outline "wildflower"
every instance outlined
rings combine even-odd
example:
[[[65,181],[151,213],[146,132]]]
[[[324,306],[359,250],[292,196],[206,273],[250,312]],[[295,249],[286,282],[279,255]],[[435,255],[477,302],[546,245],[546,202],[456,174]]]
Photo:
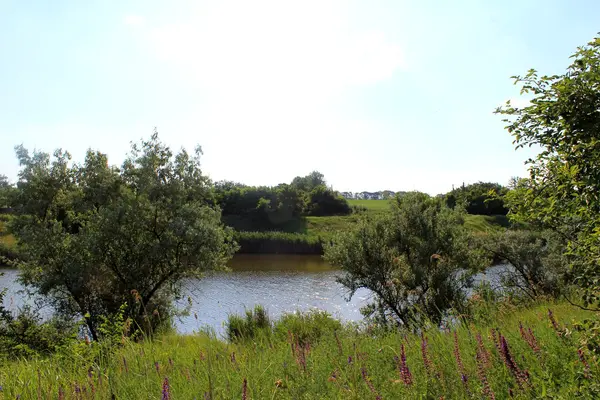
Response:
[[[485,365],[488,368],[492,367],[491,366],[491,361],[490,356],[488,352],[483,343],[483,339],[482,338],[481,333],[478,332],[476,335],[477,347],[477,354],[479,354],[481,358],[481,360]]]
[[[580,349],[578,349],[578,356],[580,361],[584,366],[584,377],[587,379],[591,378],[590,377],[590,367],[587,361],[584,356],[583,351]]]
[[[485,371],[486,362],[484,357],[480,349],[477,349],[476,358],[477,370],[478,376],[483,386],[483,392],[485,396],[492,400],[495,400],[495,395],[490,386],[486,376]],[[481,338],[480,334],[477,335]]]
[[[337,344],[338,350],[340,355],[342,355],[343,351],[342,345],[340,340],[337,334],[337,331],[334,331],[334,336]]]
[[[361,372],[363,379],[369,388],[371,392],[375,395],[377,400],[381,400],[382,398],[378,393],[369,378],[366,370],[365,367],[361,367]]]
[[[157,374],[161,373],[160,372],[160,366],[158,361],[157,361],[154,363]]]
[[[406,359],[405,348],[403,343],[401,346],[401,356],[399,360],[397,356],[394,358],[398,367],[401,379],[405,385],[410,386],[412,383],[412,375],[407,365]]]
[[[348,364],[352,364],[353,361],[352,356],[348,356]]]
[[[549,308],[548,311],[548,316],[553,328],[559,335],[561,334],[561,330],[560,326],[556,320],[554,316],[552,311]]]
[[[170,393],[170,389],[169,382],[167,377],[165,377],[162,386],[162,400],[170,400],[171,398]]]
[[[456,331],[454,331],[454,355],[457,363],[458,369],[458,371],[461,375],[461,380],[466,389],[467,385],[468,377],[465,372],[464,364],[463,364],[459,346],[458,341],[458,337]]]
[[[428,375],[431,375],[433,371],[433,365],[429,356],[428,351],[428,346],[427,339],[422,333],[421,338],[421,353],[425,369]]]
[[[528,376],[519,369],[510,352],[508,344],[504,336],[499,334],[499,337],[501,349],[501,354],[503,358],[505,364],[515,378],[520,387],[521,387],[523,383],[527,382]]]
[[[242,396],[242,400],[247,400],[247,379],[245,378],[243,379]]]

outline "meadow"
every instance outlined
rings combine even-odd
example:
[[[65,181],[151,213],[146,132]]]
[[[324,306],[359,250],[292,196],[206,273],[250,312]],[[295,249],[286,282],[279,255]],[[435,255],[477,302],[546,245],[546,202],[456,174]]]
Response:
[[[600,389],[598,364],[578,352],[578,333],[570,326],[572,319],[590,317],[588,313],[560,303],[547,303],[520,309],[508,304],[481,311],[485,319],[475,323],[466,323],[447,329],[429,328],[419,334],[402,331],[383,331],[368,327],[344,326],[320,312],[291,316],[252,336],[229,342],[206,333],[184,336],[172,334],[158,335],[155,339],[136,342],[123,338],[116,351],[102,352],[102,344],[81,342],[53,356],[0,362],[0,399],[255,399],[414,399],[595,398]]]

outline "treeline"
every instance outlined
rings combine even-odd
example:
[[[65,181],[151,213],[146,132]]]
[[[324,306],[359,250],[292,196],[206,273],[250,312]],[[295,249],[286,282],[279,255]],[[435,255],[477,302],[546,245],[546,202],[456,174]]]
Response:
[[[323,174],[315,171],[306,176],[294,178],[290,184],[283,184],[273,187],[262,186],[258,187],[249,186],[239,183],[225,181],[217,182],[214,187],[215,200],[221,209],[223,221],[228,225],[239,231],[272,231],[297,232],[303,216],[321,216],[344,215],[350,214],[352,210],[346,199],[327,186]]]

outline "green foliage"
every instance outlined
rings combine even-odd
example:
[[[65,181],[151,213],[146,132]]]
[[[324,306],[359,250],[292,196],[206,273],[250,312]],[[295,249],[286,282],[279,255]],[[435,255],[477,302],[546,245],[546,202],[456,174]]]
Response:
[[[444,197],[447,205],[452,208],[458,205],[464,207],[467,213],[477,215],[505,215],[509,212],[504,203],[504,197],[509,190],[498,183],[484,182],[478,182],[466,186],[464,185],[449,192]]]
[[[441,199],[415,192],[396,199],[392,212],[380,218],[360,221],[353,231],[336,235],[332,245],[325,248],[325,259],[333,265],[340,266],[344,272],[338,281],[350,290],[350,297],[360,288],[367,288],[376,294],[375,301],[362,312],[382,324],[392,322],[405,325],[415,323],[424,318],[439,323],[448,309],[452,307],[460,307],[465,301],[464,287],[469,286],[474,270],[487,265],[481,256],[469,247],[470,237],[464,226],[463,214],[444,205]]]
[[[505,230],[491,233],[485,239],[484,246],[493,256],[496,260],[506,262],[511,265],[502,274],[502,283],[505,289],[527,296],[533,299],[540,296],[549,296],[555,298],[559,296],[564,285],[564,278],[567,273],[567,260],[563,255],[565,248],[565,244],[559,236],[550,231],[542,232],[523,230]]]
[[[234,236],[236,241],[240,247],[239,253],[266,254],[322,254],[323,250],[323,246],[321,238],[298,233],[276,232],[235,232]]]
[[[204,271],[221,267],[231,256],[235,250],[230,231],[224,228],[220,220],[220,211],[211,206],[213,201],[210,181],[201,172],[199,166],[201,150],[197,148],[193,156],[182,150],[176,154],[159,141],[156,132],[151,139],[133,147],[121,168],[109,167],[106,155],[89,150],[82,165],[70,165],[68,152],[57,150],[52,159],[47,153],[35,152],[31,155],[22,147],[16,148],[21,168],[19,175],[19,199],[11,226],[18,240],[18,250],[24,256],[20,263],[22,281],[47,297],[58,313],[68,317],[86,315],[86,322],[93,337],[97,339],[101,316],[110,318],[118,313],[123,304],[127,304],[126,316],[135,322],[134,326],[151,333],[161,321],[168,322],[173,298],[178,295],[180,282],[185,278],[197,276]]]
[[[270,335],[271,325],[271,321],[265,308],[260,305],[255,305],[254,309],[246,310],[245,315],[241,316],[236,314],[230,314],[225,324],[226,337],[230,342],[234,342],[252,339],[261,334],[266,335]]]
[[[579,48],[572,57],[572,63],[563,75],[541,76],[533,69],[524,76],[514,76],[515,84],[521,85],[521,92],[531,97],[530,105],[520,108],[508,102],[496,112],[506,117],[507,129],[513,136],[515,147],[535,146],[540,148],[540,154],[529,162],[529,178],[516,182],[514,192],[506,196],[513,219],[553,230],[568,240],[575,282],[584,289],[583,304],[600,306],[600,167],[600,74],[600,38],[596,38],[585,46]]]
[[[8,178],[4,175],[0,174],[0,209],[5,208],[12,207],[14,203],[17,196],[17,190],[15,186],[9,183]]]
[[[314,344],[318,342],[322,336],[335,332],[342,329],[342,324],[337,320],[332,318],[330,314],[324,311],[314,309],[308,312],[301,312],[285,314],[275,322],[273,329],[274,333],[280,340],[284,340],[292,335],[299,345],[305,345],[309,343]]]
[[[509,228],[510,224],[508,217],[501,215],[472,215],[470,214],[465,216],[465,227],[471,231],[478,234],[486,234],[492,232],[501,231],[505,228]]]
[[[133,399],[163,398],[165,378],[168,378],[168,397],[175,399],[211,398],[216,399],[243,399],[244,386],[247,399],[374,399],[378,395],[385,399],[457,399],[490,398],[492,392],[496,399],[568,398],[597,399],[600,368],[594,359],[585,353],[582,363],[577,351],[580,335],[570,324],[571,318],[589,318],[591,314],[562,304],[541,304],[523,309],[500,310],[492,315],[492,324],[463,324],[455,327],[456,332],[433,329],[415,334],[395,331],[359,332],[353,327],[324,326],[318,340],[306,345],[290,341],[288,335],[274,336],[269,340],[225,342],[204,334],[190,335],[169,335],[137,343],[128,341],[109,356],[90,359],[79,354],[65,353],[42,359],[24,359],[8,362],[0,360],[0,380],[5,398],[13,399],[20,395],[22,399],[59,398],[60,390],[65,398],[98,399],[112,398]],[[498,341],[498,332],[504,337],[514,364],[520,371],[527,371],[526,380],[515,375],[505,362]],[[411,380],[406,383],[399,371],[397,357],[401,364],[402,346]],[[561,330],[559,335],[548,320],[549,306]],[[520,335],[520,323],[528,336],[530,328],[535,341]],[[460,367],[455,354],[460,354]]]
[[[56,317],[43,322],[38,312],[30,306],[26,306],[14,313],[9,312],[3,305],[5,291],[0,291],[0,357],[18,358],[52,354],[65,347],[76,338],[77,327],[73,322]]]
[[[352,199],[348,200],[350,206],[361,207],[371,212],[388,212],[391,208],[391,202],[389,199],[385,200],[361,200]]]
[[[346,199],[323,185],[315,187],[309,192],[306,213],[312,216],[346,215],[351,213],[351,209]]]
[[[326,182],[323,174],[317,171],[312,171],[309,175],[302,177],[298,176],[293,179],[291,186],[302,192],[308,193],[317,187],[322,186],[326,186]]]

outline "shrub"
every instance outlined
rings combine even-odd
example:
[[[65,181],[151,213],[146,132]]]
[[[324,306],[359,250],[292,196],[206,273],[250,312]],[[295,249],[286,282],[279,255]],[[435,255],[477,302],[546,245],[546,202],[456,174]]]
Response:
[[[308,343],[316,343],[325,333],[332,333],[342,328],[342,324],[338,320],[333,318],[330,314],[324,311],[315,309],[308,312],[301,312],[285,314],[275,322],[273,330],[280,340],[287,337],[291,332],[298,341],[302,345]]]
[[[240,340],[253,339],[261,333],[269,334],[271,327],[271,321],[265,308],[260,305],[255,305],[254,309],[248,310],[247,309],[244,316],[233,314],[229,315],[225,324],[225,328],[227,339],[231,342],[239,341]]]

